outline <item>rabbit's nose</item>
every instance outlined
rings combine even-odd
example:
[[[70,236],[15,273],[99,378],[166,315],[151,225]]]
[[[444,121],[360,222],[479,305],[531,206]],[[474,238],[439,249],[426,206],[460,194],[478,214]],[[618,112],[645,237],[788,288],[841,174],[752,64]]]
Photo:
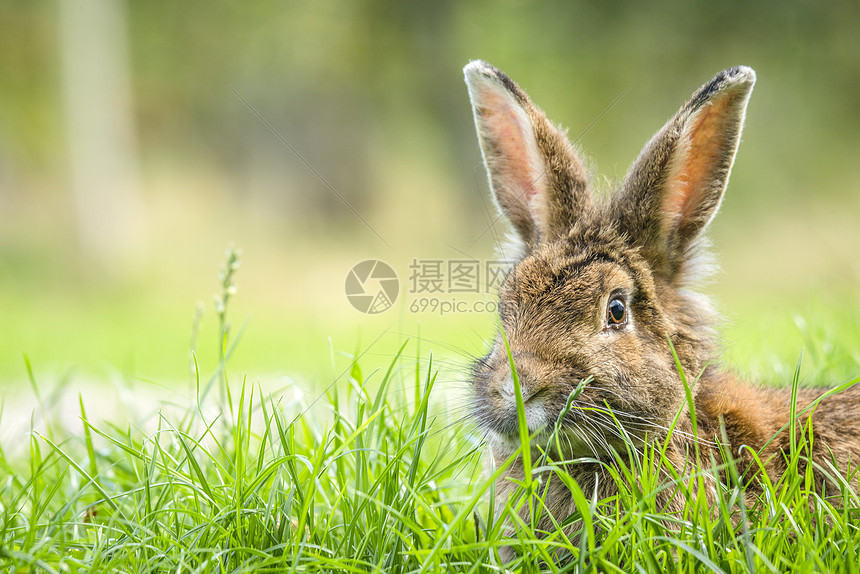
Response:
[[[499,391],[503,398],[508,399],[514,398],[515,394],[515,388],[513,379],[513,375],[511,373],[507,373],[503,378],[499,387]]]
[[[522,399],[524,403],[528,401],[541,390],[541,386],[530,381],[528,377],[524,377],[522,372],[518,372],[518,380],[520,384],[520,388],[522,395]],[[515,402],[515,387],[512,373],[508,372],[503,377],[498,387],[499,393],[504,400],[508,401]]]

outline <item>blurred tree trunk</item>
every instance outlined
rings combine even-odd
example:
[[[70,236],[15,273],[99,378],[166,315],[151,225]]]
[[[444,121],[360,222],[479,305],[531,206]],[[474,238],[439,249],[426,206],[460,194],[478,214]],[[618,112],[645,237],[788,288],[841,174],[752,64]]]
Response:
[[[126,23],[125,3],[119,0],[58,0],[61,37],[60,41],[64,108],[70,168],[70,180],[76,211],[75,215],[81,248],[85,259],[107,269],[117,270],[133,261],[133,256],[142,252],[145,236],[145,214],[140,189],[134,119],[132,109]]]

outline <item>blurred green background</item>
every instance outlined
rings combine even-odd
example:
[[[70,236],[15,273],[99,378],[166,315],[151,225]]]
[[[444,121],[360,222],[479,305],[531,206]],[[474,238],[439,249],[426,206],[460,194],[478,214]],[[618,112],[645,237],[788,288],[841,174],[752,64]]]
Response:
[[[230,369],[254,380],[292,376],[321,389],[348,363],[339,353],[368,349],[362,361],[382,364],[408,336],[422,342],[407,354],[435,352],[454,386],[463,378],[456,370],[492,336],[494,319],[489,313],[413,313],[407,279],[412,259],[490,259],[506,225],[498,221],[487,234],[491,208],[461,70],[470,59],[483,58],[512,75],[554,121],[564,124],[590,156],[606,190],[622,176],[643,145],[697,87],[723,68],[746,63],[759,73],[744,137],[722,212],[711,229],[721,268],[709,287],[727,318],[723,330],[729,361],[742,372],[785,383],[802,348],[807,348],[805,380],[832,383],[860,373],[860,43],[858,2],[791,1],[688,3],[426,1],[422,2],[298,2],[216,3],[6,0],[0,6],[0,379],[5,394],[26,387],[25,353],[41,380],[146,380],[168,389],[189,381],[189,346],[197,301],[204,303],[198,353],[211,368],[218,343],[212,300],[225,247],[231,240],[244,250],[230,315],[234,330],[248,322]],[[353,263],[378,257],[396,268],[403,284],[393,309],[371,317],[353,310],[344,294],[344,280]]]

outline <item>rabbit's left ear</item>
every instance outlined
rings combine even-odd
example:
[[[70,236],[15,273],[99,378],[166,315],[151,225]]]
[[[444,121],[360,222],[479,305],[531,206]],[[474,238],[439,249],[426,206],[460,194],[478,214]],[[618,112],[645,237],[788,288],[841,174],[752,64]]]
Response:
[[[654,136],[634,163],[619,193],[614,197],[612,206],[621,229],[636,244],[642,247],[645,256],[656,269],[672,279],[690,255],[690,247],[717,212],[723,196],[740,139],[747,105],[756,78],[754,70],[747,67],[737,67],[723,71],[697,91],[687,104]]]
[[[565,235],[573,225],[592,205],[586,171],[564,133],[550,122],[522,90],[505,74],[483,61],[472,61],[464,69],[482,153],[494,196],[500,210],[512,224],[528,251],[540,244]]]

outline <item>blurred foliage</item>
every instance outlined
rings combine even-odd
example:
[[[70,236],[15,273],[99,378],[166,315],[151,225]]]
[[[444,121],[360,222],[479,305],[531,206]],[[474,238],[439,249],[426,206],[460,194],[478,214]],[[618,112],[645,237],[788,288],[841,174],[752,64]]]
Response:
[[[487,191],[460,69],[469,59],[484,58],[509,73],[554,120],[564,124],[612,187],[649,137],[700,84],[725,67],[747,63],[759,76],[738,161],[714,237],[726,271],[717,284],[727,310],[746,309],[740,329],[729,330],[738,360],[747,365],[759,360],[737,348],[760,349],[756,327],[777,309],[789,338],[778,351],[791,362],[801,343],[790,319],[816,289],[824,309],[848,307],[856,318],[860,265],[855,251],[860,239],[860,107],[856,106],[860,83],[860,3],[785,1],[699,3],[545,2],[229,2],[200,4],[159,1],[126,4],[132,89],[150,237],[145,254],[118,271],[90,265],[78,246],[69,195],[68,152],[64,131],[57,4],[8,0],[0,5],[0,296],[4,318],[0,378],[22,379],[21,352],[32,353],[36,363],[93,369],[106,362],[137,376],[181,376],[187,357],[170,354],[187,340],[195,301],[214,290],[214,274],[223,245],[234,239],[246,252],[237,305],[251,317],[247,358],[233,364],[261,372],[326,372],[327,335],[335,336],[334,347],[352,349],[356,338],[368,342],[384,329],[413,334],[419,321],[425,338],[476,352],[492,328],[492,317],[364,317],[351,310],[342,294],[342,281],[351,264],[369,257],[387,258],[404,278],[414,257],[489,257],[504,225],[481,237],[489,220]],[[765,309],[755,303],[767,295],[780,303]]]

